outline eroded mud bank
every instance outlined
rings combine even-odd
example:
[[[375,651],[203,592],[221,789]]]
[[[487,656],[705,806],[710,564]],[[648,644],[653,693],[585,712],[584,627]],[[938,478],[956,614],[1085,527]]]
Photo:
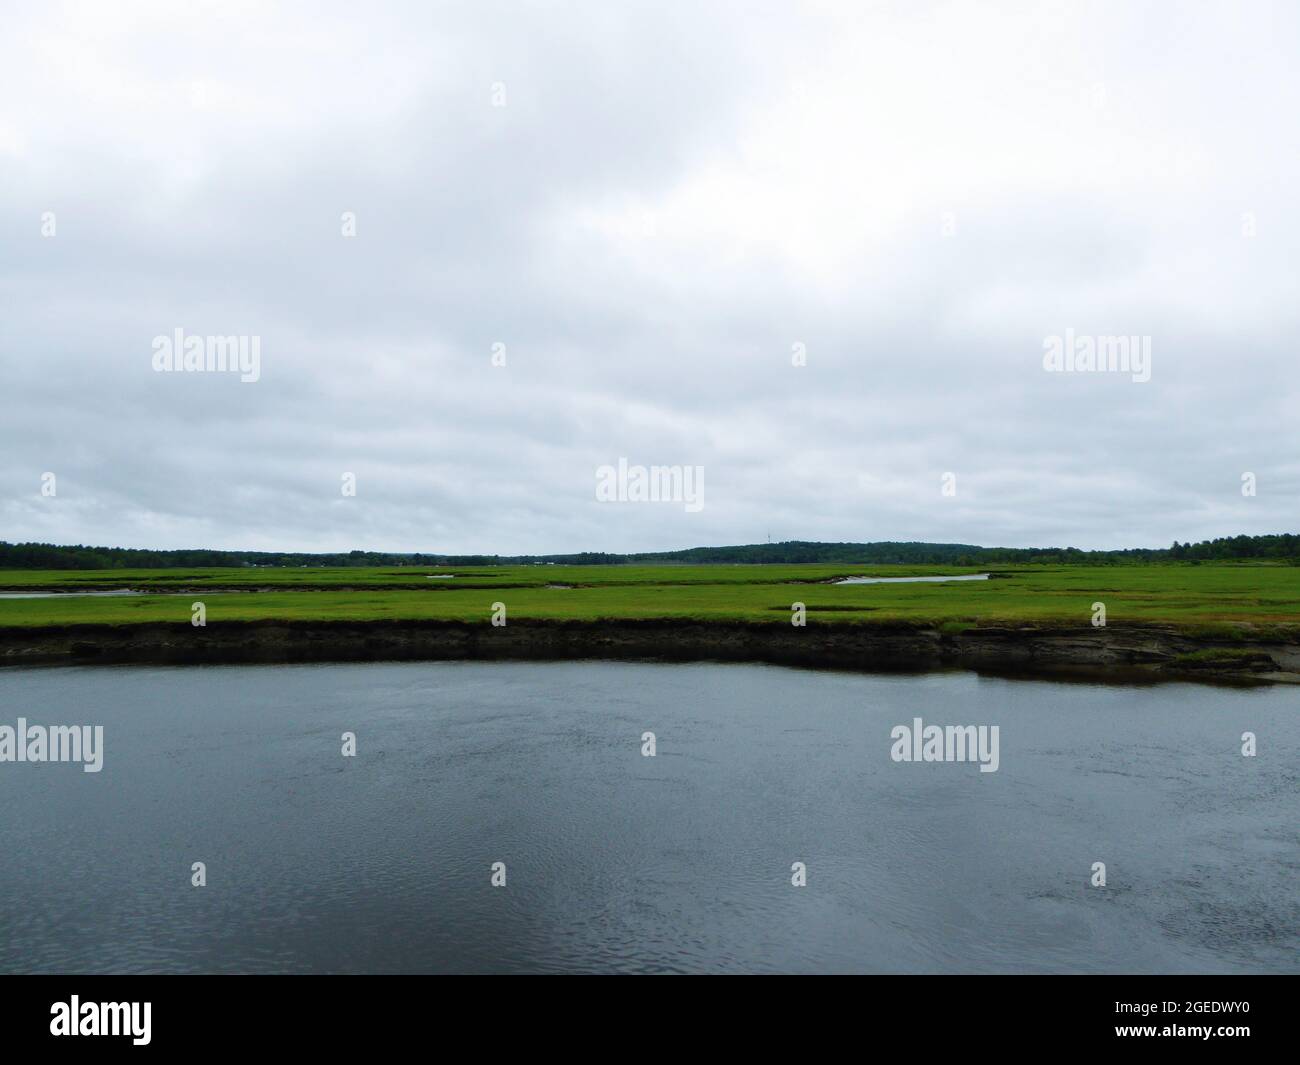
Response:
[[[504,627],[446,622],[261,622],[229,622],[197,628],[187,624],[120,626],[83,625],[40,628],[0,628],[0,664],[99,663],[192,664],[383,660],[529,659],[614,658],[747,661],[879,671],[966,668],[996,673],[1053,676],[1074,674],[1096,680],[1189,679],[1300,683],[1300,643],[1219,641],[1157,626],[1113,626],[1103,629],[1040,626],[980,627],[950,633],[933,626],[765,625],[663,621],[558,622],[513,622]]]

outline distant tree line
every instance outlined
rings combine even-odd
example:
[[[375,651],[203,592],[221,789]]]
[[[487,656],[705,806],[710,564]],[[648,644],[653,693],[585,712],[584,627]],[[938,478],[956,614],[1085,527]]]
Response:
[[[0,568],[17,569],[96,569],[234,567],[270,566],[279,567],[332,566],[434,565],[447,563],[439,556],[424,554],[394,554],[358,551],[326,554],[208,550],[202,549],[160,550],[58,545],[35,543],[10,544],[0,540]]]
[[[587,552],[570,554],[513,556],[367,552],[358,550],[326,554],[201,550],[153,550],[30,543],[11,544],[0,540],[0,569],[90,569],[237,567],[312,567],[455,566],[460,567],[531,564],[584,565],[642,564],[796,564],[801,563],[983,566],[1017,563],[1113,565],[1142,562],[1280,560],[1300,565],[1300,533],[1260,536],[1236,536],[1183,544],[1175,541],[1170,548],[1085,551],[1074,548],[987,548],[974,545],[913,542],[825,543],[796,541],[727,547],[705,547],[669,552],[630,554]]]
[[[914,542],[823,543],[797,541],[732,547],[700,548],[664,553],[626,556],[629,562],[740,563],[815,563],[930,564],[966,566],[1019,563],[1080,564],[1097,565],[1173,561],[1245,560],[1254,559],[1300,562],[1300,534],[1283,534],[1262,536],[1239,536],[1182,544],[1176,541],[1167,549],[1140,548],[1108,551],[1086,551],[1075,548],[990,548],[973,545]]]

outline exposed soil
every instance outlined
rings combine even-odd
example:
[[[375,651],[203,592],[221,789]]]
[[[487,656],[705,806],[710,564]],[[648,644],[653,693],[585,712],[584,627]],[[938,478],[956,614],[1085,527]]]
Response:
[[[0,665],[121,663],[164,664],[477,659],[575,659],[586,658],[749,661],[878,671],[962,668],[995,673],[1126,681],[1163,679],[1300,683],[1300,645],[1293,643],[1246,643],[1193,636],[1168,626],[1055,627],[1038,625],[1007,627],[978,626],[952,633],[924,625],[810,625],[679,622],[675,621],[511,622],[506,627],[439,621],[318,622],[228,621],[199,628],[189,624],[91,625],[0,629]]]

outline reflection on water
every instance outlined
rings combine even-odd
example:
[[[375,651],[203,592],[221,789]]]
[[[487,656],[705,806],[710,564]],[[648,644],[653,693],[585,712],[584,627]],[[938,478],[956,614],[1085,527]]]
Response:
[[[140,595],[146,593],[128,589],[96,591],[26,592],[0,592],[0,599],[34,599],[57,598],[92,597],[111,597]]]
[[[748,665],[580,662],[379,664],[268,667],[12,669],[0,672],[0,721],[104,725],[104,771],[59,764],[0,764],[0,971],[1294,971],[1297,967],[1297,783],[1300,725],[1293,688],[1124,687],[983,679],[964,673],[877,676]],[[999,725],[1000,770],[983,775],[975,764],[892,763],[890,729],[918,717],[935,724]],[[1107,888],[1087,884],[1095,861],[1107,863]],[[207,863],[207,887],[190,887],[192,862]],[[1240,735],[1259,736],[1258,757],[1241,757]],[[356,733],[357,757],[340,756],[342,733]],[[490,866],[506,862],[507,886],[490,886]],[[791,886],[793,862],[807,864],[807,887]],[[655,732],[657,756],[641,756],[644,732]]]
[[[972,575],[889,577],[850,577],[837,580],[831,583],[840,584],[873,584],[896,583],[926,583],[960,581],[988,580],[990,575],[986,573]]]

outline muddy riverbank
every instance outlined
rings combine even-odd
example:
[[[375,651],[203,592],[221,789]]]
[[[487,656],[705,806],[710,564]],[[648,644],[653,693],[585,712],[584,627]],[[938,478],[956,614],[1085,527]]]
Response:
[[[927,625],[766,625],[664,621],[513,622],[503,627],[438,621],[340,622],[229,621],[201,628],[187,624],[89,625],[0,629],[0,665],[95,663],[190,664],[408,660],[578,659],[582,658],[745,661],[877,671],[963,668],[1004,674],[1053,675],[1075,674],[1095,679],[1189,679],[1300,683],[1300,644],[1263,641],[1255,643],[1203,637],[1160,626],[1060,627],[1029,625],[1010,627],[978,626],[955,632]]]

